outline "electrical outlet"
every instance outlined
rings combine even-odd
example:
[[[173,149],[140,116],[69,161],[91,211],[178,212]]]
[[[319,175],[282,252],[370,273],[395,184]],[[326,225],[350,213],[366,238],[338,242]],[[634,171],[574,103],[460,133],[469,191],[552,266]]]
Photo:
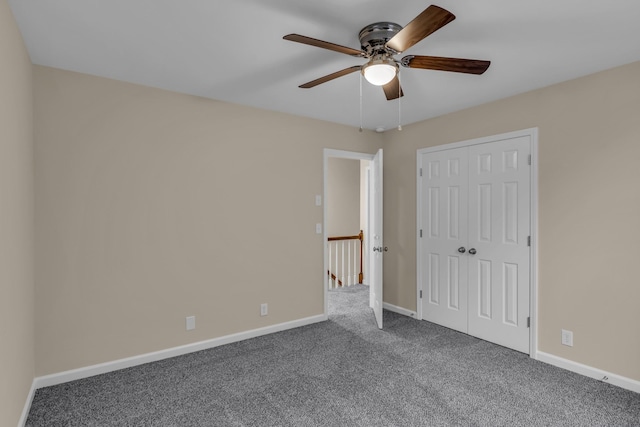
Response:
[[[262,316],[266,316],[268,313],[268,304],[266,303],[262,303],[260,307],[260,315]]]
[[[315,228],[316,234],[321,234],[322,232],[322,225],[321,223],[317,223]]]
[[[195,316],[190,316],[186,317],[186,330],[191,330],[195,329]]]
[[[321,206],[322,204],[322,196],[320,195],[316,195],[315,198],[315,205],[317,206]]]
[[[565,329],[561,330],[561,344],[564,345],[573,347],[573,333],[572,331],[564,330]]]

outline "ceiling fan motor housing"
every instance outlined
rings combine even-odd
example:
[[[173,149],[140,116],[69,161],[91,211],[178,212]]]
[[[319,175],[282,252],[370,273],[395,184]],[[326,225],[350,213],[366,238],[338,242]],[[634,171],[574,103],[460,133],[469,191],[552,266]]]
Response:
[[[392,22],[377,22],[366,26],[359,32],[359,38],[362,49],[366,52],[368,56],[385,53],[394,54],[396,53],[384,45],[404,27]]]

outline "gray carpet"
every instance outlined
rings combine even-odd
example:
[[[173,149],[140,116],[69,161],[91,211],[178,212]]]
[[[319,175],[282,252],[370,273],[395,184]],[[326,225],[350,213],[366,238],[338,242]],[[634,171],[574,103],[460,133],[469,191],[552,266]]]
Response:
[[[368,289],[362,285],[349,288],[330,292],[330,321],[119,371],[37,390],[27,422],[28,426],[392,426],[640,426],[640,395],[532,360],[528,356],[419,320],[384,311],[385,331],[378,330],[368,306]]]

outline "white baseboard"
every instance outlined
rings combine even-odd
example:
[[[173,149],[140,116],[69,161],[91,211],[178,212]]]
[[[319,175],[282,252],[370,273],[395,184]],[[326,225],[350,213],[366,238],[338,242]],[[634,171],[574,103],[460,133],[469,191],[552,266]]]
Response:
[[[312,324],[327,320],[327,316],[323,314],[269,326],[194,343],[122,359],[34,378],[34,389],[42,388],[118,370],[203,350],[252,338]]]
[[[418,314],[414,311],[409,310],[402,307],[397,306],[384,302],[383,305],[383,309],[390,311],[416,319]]]
[[[26,400],[21,416],[19,420],[18,427],[22,427],[25,425],[31,406],[35,393],[36,388],[36,383],[35,378],[32,382],[31,387]]]
[[[544,362],[573,372],[615,385],[622,388],[638,393],[640,393],[640,381],[635,380],[579,363],[550,354],[538,351],[536,354],[536,360]]]

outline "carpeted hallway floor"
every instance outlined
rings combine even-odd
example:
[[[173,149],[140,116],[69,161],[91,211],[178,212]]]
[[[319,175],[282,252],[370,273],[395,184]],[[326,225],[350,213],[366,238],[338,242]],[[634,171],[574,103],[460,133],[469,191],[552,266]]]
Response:
[[[384,311],[384,331],[378,330],[368,305],[368,287],[356,286],[330,292],[330,317],[329,321],[170,359],[38,390],[27,422],[28,426],[521,426],[640,426],[640,395],[532,360],[528,356],[429,323]]]

